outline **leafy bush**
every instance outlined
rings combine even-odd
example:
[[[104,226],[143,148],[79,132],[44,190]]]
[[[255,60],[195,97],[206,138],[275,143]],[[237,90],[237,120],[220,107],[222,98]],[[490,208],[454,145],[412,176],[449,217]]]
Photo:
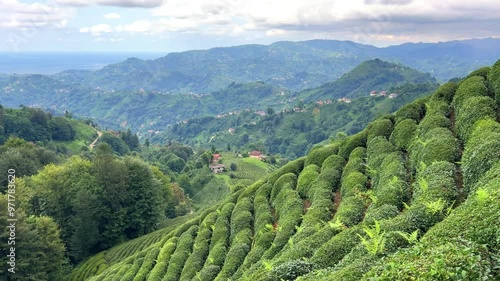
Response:
[[[407,150],[415,134],[417,129],[417,125],[415,120],[411,119],[406,119],[398,123],[394,129],[389,139],[398,149]]]
[[[342,178],[343,178],[352,173],[355,172],[365,173],[366,167],[365,161],[360,157],[350,157],[349,160],[343,170],[342,174]]]
[[[195,280],[200,281],[209,280],[214,280],[219,272],[221,271],[220,266],[214,265],[209,265],[205,267],[196,275],[196,277],[192,279]]]
[[[437,101],[443,101],[447,103],[448,104],[452,101],[458,86],[456,83],[452,82],[447,82],[439,87],[439,88],[432,96],[430,102],[433,103]]]
[[[395,151],[397,149],[384,137],[375,137],[368,143],[367,148],[367,156],[368,158],[367,163],[370,169],[378,170],[383,160],[387,154]]]
[[[491,67],[490,67],[486,66],[488,67],[483,67],[473,71],[465,78],[469,78],[475,76],[480,76],[486,79],[487,79],[489,74],[491,70]]]
[[[292,161],[288,163],[284,166],[270,175],[268,181],[269,183],[273,184],[283,175],[284,175],[288,173],[293,173],[297,175],[300,173],[304,166],[305,159],[303,158],[299,158],[299,159]]]
[[[312,164],[305,167],[298,177],[297,186],[297,190],[299,194],[302,198],[308,198],[312,195],[309,192],[311,186],[313,182],[317,177],[319,175],[320,169],[317,165]]]
[[[385,219],[389,219],[395,217],[399,215],[399,211],[397,207],[393,205],[385,204],[374,208],[372,208],[367,211],[365,217],[364,216],[364,221],[368,224],[372,224],[376,221],[379,221]]]
[[[330,156],[323,162],[323,164],[321,167],[321,171],[322,173],[328,169],[337,170],[341,171],[344,166],[345,166],[346,162],[344,158],[338,155],[335,154]]]
[[[366,146],[366,144],[367,134],[365,130],[354,135],[349,137],[342,142],[339,148],[339,150],[338,154],[345,159],[348,159],[349,156],[354,149],[358,147],[362,147]]]
[[[362,225],[357,225],[339,233],[332,238],[327,242],[320,247],[314,254],[310,260],[312,263],[316,264],[320,267],[324,268],[325,267],[333,266],[339,262],[346,255],[352,250],[352,248],[359,244],[359,240],[358,233],[360,236],[363,232]]]
[[[284,263],[272,269],[270,273],[272,280],[294,280],[298,277],[306,274],[312,271],[315,267],[313,263],[301,260],[296,260]]]
[[[364,212],[366,208],[366,203],[364,199],[359,196],[351,196],[343,198],[338,208],[334,218],[335,220],[339,219],[338,220],[347,226],[354,226],[362,220],[364,216]]]
[[[286,188],[295,189],[297,178],[297,176],[293,173],[289,173],[282,175],[274,184],[271,193],[270,201],[274,201],[282,189]]]
[[[473,97],[466,100],[461,108],[456,121],[457,132],[461,139],[467,142],[474,127],[475,122],[479,120],[488,118],[495,119],[496,117],[496,105],[494,101],[489,97]]]
[[[396,125],[400,122],[406,119],[412,119],[416,121],[418,123],[425,113],[425,105],[422,100],[416,100],[414,102],[404,106],[401,108],[395,113]]]
[[[366,186],[368,182],[368,177],[362,173],[360,172],[353,172],[348,175],[342,179],[341,189],[341,193],[343,197],[355,194],[366,190]]]
[[[362,280],[472,280],[490,280],[491,260],[486,254],[484,247],[467,241],[458,241],[454,243],[448,243],[437,246],[427,246],[420,244],[407,250],[400,251],[394,255],[384,259],[367,273]]]
[[[437,128],[449,128],[451,127],[451,123],[449,119],[448,118],[441,114],[427,114],[421,122],[418,127],[418,136],[422,136],[426,134],[431,130]]]
[[[368,144],[372,138],[379,136],[389,138],[394,128],[393,124],[390,120],[386,119],[381,119],[373,122],[368,125],[367,129],[368,131],[367,140]]]
[[[178,245],[175,251],[172,255],[168,266],[166,274],[163,280],[173,280],[171,281],[179,280],[184,265],[192,250],[194,239],[198,230],[198,226],[191,226],[189,230],[182,234],[179,239]]]
[[[457,116],[460,112],[459,111],[466,99],[475,96],[488,96],[488,89],[486,86],[484,77],[478,76],[473,76],[461,82],[458,88],[454,97],[453,102]]]
[[[500,157],[500,124],[495,121],[490,119],[491,120],[483,120],[476,123],[462,156],[462,168],[465,188],[470,189],[493,165],[499,161]]]
[[[498,106],[500,106],[500,60],[498,60],[492,67],[488,77],[488,81],[493,93],[495,94],[495,99]]]
[[[419,167],[422,163],[429,165],[434,162],[439,161],[455,162],[459,155],[459,151],[458,140],[455,138],[450,130],[445,128],[434,128],[429,131],[420,139],[416,139],[412,144],[410,148],[410,157],[413,168]]]
[[[304,165],[307,166],[313,164],[320,166],[322,165],[324,160],[329,157],[329,156],[338,152],[338,146],[334,145],[326,145],[328,146],[314,148],[311,150],[306,158],[305,163]]]

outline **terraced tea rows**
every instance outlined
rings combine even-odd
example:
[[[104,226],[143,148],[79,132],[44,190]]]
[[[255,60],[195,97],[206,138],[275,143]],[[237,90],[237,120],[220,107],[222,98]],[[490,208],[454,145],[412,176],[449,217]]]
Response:
[[[269,176],[244,189],[232,193],[225,201],[175,229],[145,236],[143,240],[118,246],[113,251],[117,257],[108,259],[108,253],[98,255],[87,261],[72,276],[72,280],[99,280],[250,280],[427,280],[498,280],[500,255],[500,210],[500,126],[498,122],[500,98],[500,60],[494,67],[478,70],[459,83],[446,83],[431,96],[407,105],[394,114],[380,117],[360,133],[326,146],[313,149],[308,156],[291,162]],[[108,266],[99,261],[122,261]]]

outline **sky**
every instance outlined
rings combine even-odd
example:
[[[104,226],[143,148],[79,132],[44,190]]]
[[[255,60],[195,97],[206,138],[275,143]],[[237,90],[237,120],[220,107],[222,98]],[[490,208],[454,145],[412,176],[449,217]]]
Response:
[[[170,52],[247,44],[268,44],[282,40],[299,41],[314,39],[325,39],[348,40],[382,47],[409,42],[432,42],[491,37],[500,37],[500,1],[496,0],[286,0],[271,1],[265,0],[53,0],[42,1],[22,0],[0,0],[0,52],[53,51]]]

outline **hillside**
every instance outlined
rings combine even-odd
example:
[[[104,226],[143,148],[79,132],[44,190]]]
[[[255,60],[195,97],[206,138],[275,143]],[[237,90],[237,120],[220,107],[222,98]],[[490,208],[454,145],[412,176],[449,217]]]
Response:
[[[144,241],[140,249],[131,247],[117,260],[96,256],[74,270],[69,280],[333,280],[498,280],[500,276],[499,266],[500,238],[498,230],[500,193],[500,128],[498,107],[500,103],[500,60],[493,67],[479,70],[460,82],[443,84],[433,95],[408,104],[396,112],[373,121],[360,133],[312,150],[307,156],[296,160],[245,188],[236,190],[221,203],[210,208],[159,238]]]
[[[154,142],[176,141],[195,146],[224,148],[227,144],[240,150],[262,150],[267,153],[280,155],[292,159],[303,156],[316,144],[325,140],[339,132],[354,134],[362,130],[375,117],[394,112],[402,106],[434,91],[438,86],[434,78],[407,67],[378,60],[363,62],[352,71],[335,81],[313,89],[290,95],[284,93],[274,97],[278,99],[293,98],[291,102],[276,103],[265,111],[242,111],[211,117],[194,118],[182,123],[180,122],[152,138]],[[385,96],[370,96],[370,91],[387,92]],[[337,100],[341,97],[351,99]],[[398,96],[389,96],[395,92]],[[285,107],[284,111],[279,109]]]
[[[327,83],[317,88],[307,91],[303,91],[301,95],[304,99],[309,101],[329,99],[336,99],[344,97],[351,98],[365,96],[372,91],[386,91],[392,87],[396,87],[408,83],[414,84],[433,83],[437,83],[436,79],[429,75],[399,64],[390,63],[376,59],[363,62],[352,70],[333,82]]]
[[[164,131],[167,126],[191,118],[228,113],[235,110],[274,108],[278,111],[295,98],[294,93],[324,85],[314,92],[305,91],[300,98],[310,101],[330,93],[335,97],[357,95],[368,89],[412,81],[429,80],[429,76],[401,67],[388,66],[384,75],[367,71],[360,65],[355,77],[342,76],[364,61],[377,58],[390,62],[401,63],[424,73],[429,73],[442,82],[455,77],[461,77],[476,68],[491,64],[500,56],[499,39],[483,39],[427,44],[409,44],[380,48],[347,41],[317,40],[298,42],[279,42],[269,45],[248,45],[168,54],[164,57],[153,60],[128,59],[120,63],[112,64],[96,71],[69,70],[53,75],[28,74],[24,75],[0,75],[0,103],[7,107],[34,106],[60,113],[68,111],[80,117],[91,117],[103,127],[118,130],[129,128],[145,136],[153,132]],[[350,83],[363,81],[361,87]],[[364,77],[369,77],[372,83],[365,82]],[[341,78],[337,83],[331,81]]]

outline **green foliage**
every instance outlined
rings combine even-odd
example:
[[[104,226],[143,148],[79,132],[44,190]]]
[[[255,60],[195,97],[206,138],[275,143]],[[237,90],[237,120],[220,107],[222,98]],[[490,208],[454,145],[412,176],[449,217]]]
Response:
[[[268,182],[272,184],[274,184],[281,176],[286,174],[289,173],[293,173],[297,175],[298,175],[303,168],[304,166],[304,162],[305,162],[304,158],[300,158],[298,159],[290,162],[285,165],[278,170],[272,173],[269,177]]]
[[[498,60],[492,67],[490,72],[488,76],[488,80],[490,87],[492,91],[495,95],[495,99],[498,107],[499,105],[500,107],[500,60]]]
[[[314,269],[315,265],[307,261],[299,260],[296,260],[284,263],[272,269],[270,273],[270,277],[274,280],[294,280],[300,276],[304,275],[310,272]]]
[[[442,101],[447,103],[448,104],[452,101],[458,86],[457,84],[452,82],[448,82],[440,86],[432,96],[430,101],[432,105],[435,101]]]
[[[487,79],[489,74],[491,70],[491,67],[490,67],[486,66],[488,67],[483,67],[479,69],[473,71],[465,78],[469,78],[475,76],[480,76],[486,79]]]
[[[500,125],[492,119],[477,122],[468,141],[462,156],[462,167],[464,178],[465,188],[470,189],[483,175],[486,172],[500,159]]]
[[[410,156],[413,167],[418,167],[422,162],[428,165],[434,162],[439,161],[455,162],[458,158],[459,154],[458,140],[453,135],[449,129],[439,127],[430,130],[421,138],[417,138],[410,147]]]
[[[394,129],[390,137],[390,141],[399,149],[407,150],[416,132],[417,126],[416,121],[412,119],[406,119],[398,123]]]
[[[310,189],[313,182],[318,176],[320,171],[319,167],[313,164],[311,165],[306,166],[300,174],[297,181],[297,191],[302,198],[307,198],[311,197]]]
[[[467,142],[474,128],[474,124],[478,121],[482,119],[496,119],[496,105],[494,101],[489,97],[471,97],[463,102],[463,106],[459,110],[460,113],[458,114],[456,122],[457,132],[461,139]]]
[[[322,166],[323,163],[329,156],[338,152],[338,146],[334,145],[327,145],[329,146],[322,147],[318,147],[314,148],[311,150],[306,158],[304,165],[307,166],[313,164],[317,165],[318,166]]]
[[[368,182],[368,177],[362,173],[360,172],[353,172],[348,175],[342,178],[341,191],[341,193],[343,197],[356,194],[362,192],[366,190],[366,186]]]
[[[374,256],[375,256],[381,253],[385,250],[385,233],[381,231],[380,223],[377,221],[375,221],[374,227],[370,228],[365,226],[363,229],[367,237],[364,237],[358,234],[358,236],[361,240],[361,243],[364,245],[367,252]]]
[[[337,219],[345,225],[348,226],[353,226],[359,223],[363,219],[363,215],[366,208],[366,202],[359,196],[350,196],[346,198],[343,198],[341,203],[338,208],[337,213],[336,211],[335,218]]]
[[[344,158],[344,159],[348,159],[348,158],[353,150],[358,147],[364,147],[366,144],[367,139],[367,135],[366,131],[361,131],[363,132],[358,133],[355,135],[351,136],[342,142],[339,148],[339,150],[338,154]]]
[[[411,119],[416,121],[418,123],[423,116],[425,112],[425,107],[424,103],[420,100],[414,102],[404,106],[395,113],[396,124],[398,124],[402,121],[406,119]]]
[[[419,245],[409,249],[400,252],[384,260],[370,270],[362,280],[472,280],[490,280],[491,261],[485,253],[484,248],[478,245],[465,241],[458,241],[458,243],[447,243],[439,246],[427,247]]]
[[[107,143],[113,150],[113,151],[119,155],[125,155],[130,150],[126,143],[120,138],[110,133],[106,132],[104,132],[100,139],[100,142],[105,143]]]
[[[381,136],[384,137],[389,138],[394,128],[393,124],[390,120],[386,119],[381,119],[373,122],[369,124],[367,128],[368,132],[367,139],[368,142],[375,137]]]
[[[456,91],[456,93],[453,99],[453,104],[454,104],[457,115],[460,114],[459,108],[462,108],[464,103],[468,98],[476,96],[488,96],[488,89],[485,83],[486,82],[484,78],[480,76],[473,76],[462,81]]]
[[[192,226],[184,233],[180,236],[177,247],[175,251],[172,255],[170,260],[166,274],[162,280],[173,280],[171,281],[179,280],[184,264],[189,256],[192,250],[194,239],[198,230],[198,226]]]

